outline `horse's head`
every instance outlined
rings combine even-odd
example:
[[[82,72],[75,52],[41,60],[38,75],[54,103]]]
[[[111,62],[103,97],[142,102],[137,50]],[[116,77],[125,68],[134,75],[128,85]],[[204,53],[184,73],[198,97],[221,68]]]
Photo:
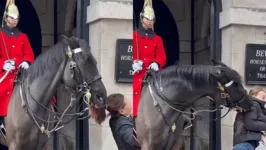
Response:
[[[217,82],[217,86],[221,96],[219,97],[226,100],[226,106],[231,107],[235,107],[237,106],[243,108],[247,110],[250,109],[251,103],[251,101],[247,93],[242,84],[241,77],[237,72],[229,67],[223,63],[217,60],[212,59],[214,60],[212,60],[214,66],[218,67],[217,68],[215,73],[213,73],[214,76]]]
[[[82,40],[75,38],[64,38],[65,42],[68,43],[67,50],[66,49],[67,59],[66,66],[63,77],[63,80],[66,86],[73,90],[73,94],[78,95],[82,95],[85,102],[89,104],[95,120],[100,123],[106,118],[105,112],[107,96],[107,93],[98,70],[96,61],[91,52],[88,43]]]

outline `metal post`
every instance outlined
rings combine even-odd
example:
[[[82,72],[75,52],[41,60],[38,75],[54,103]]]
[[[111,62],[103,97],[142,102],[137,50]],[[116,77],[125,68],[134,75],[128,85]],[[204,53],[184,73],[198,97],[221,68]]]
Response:
[[[191,14],[190,18],[191,20],[191,35],[190,33],[191,39],[191,65],[194,65],[195,57],[194,58],[195,54],[195,45],[194,34],[195,30],[194,15],[194,8],[195,10],[194,4],[194,0],[189,1],[191,2],[191,12],[190,10]],[[194,125],[196,124],[195,120],[192,120],[192,125],[193,125],[190,129],[190,150],[195,150],[195,127]],[[194,112],[193,109],[190,110],[191,112],[192,113]],[[191,113],[191,118],[194,116]]]
[[[212,3],[211,6],[211,58],[213,59],[221,60],[221,32],[219,28],[219,14],[222,10],[222,5],[221,0],[212,0],[211,3]],[[215,121],[210,120],[210,124],[209,141],[209,149],[214,150],[221,150],[221,121],[220,119]],[[217,111],[216,113],[210,113],[210,118],[213,119],[220,118],[221,116],[221,111]],[[218,106],[215,105],[211,105],[209,109],[213,109]]]
[[[90,0],[77,0],[77,37],[87,41],[89,41],[89,28],[87,24],[86,25],[87,11],[87,6],[89,6],[90,2]],[[89,150],[89,121],[88,119],[84,119],[86,120],[76,121],[76,150]],[[84,107],[76,111],[80,111],[86,108],[85,107],[85,106],[83,105]],[[85,112],[84,116],[88,115]],[[80,101],[80,105],[82,103],[81,99]],[[76,105],[79,106],[79,104]]]
[[[58,19],[56,18],[58,18],[57,14],[58,0],[54,0],[54,45],[56,44],[58,39],[57,38],[57,33],[58,35],[57,30],[58,32],[57,28],[58,22],[57,23]],[[55,132],[53,138],[53,150],[58,150],[58,137],[57,132]],[[57,110],[55,107],[55,111],[57,112]],[[54,97],[58,98],[56,96]],[[56,95],[58,94],[54,94]],[[57,105],[56,103],[55,105]]]

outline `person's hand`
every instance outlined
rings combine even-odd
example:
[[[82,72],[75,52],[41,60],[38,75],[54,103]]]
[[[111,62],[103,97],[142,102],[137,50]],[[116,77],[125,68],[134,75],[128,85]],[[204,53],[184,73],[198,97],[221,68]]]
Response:
[[[13,60],[6,60],[5,63],[11,63],[11,65],[15,66],[15,61]]]
[[[13,62],[6,61],[3,67],[3,70],[8,71],[16,69],[15,68],[15,66],[11,63]]]
[[[154,71],[158,71],[159,69],[159,67],[157,63],[153,62],[153,64],[152,62],[148,68],[154,70]]]
[[[142,64],[143,66],[143,62],[138,60],[137,60],[133,62],[132,66],[134,73],[139,71],[143,69]]]
[[[29,64],[25,61],[24,61],[18,66],[24,69],[28,69],[29,68]]]

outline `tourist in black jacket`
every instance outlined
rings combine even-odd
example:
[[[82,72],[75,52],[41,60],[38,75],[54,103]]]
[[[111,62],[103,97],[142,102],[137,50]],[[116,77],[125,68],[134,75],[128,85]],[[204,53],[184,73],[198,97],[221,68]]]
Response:
[[[131,106],[130,102],[126,99],[125,99],[124,95],[120,94],[110,94],[112,95],[108,96],[107,103],[107,110],[110,112],[111,118],[109,122],[110,127],[114,138],[119,150],[136,150],[140,149],[136,140],[133,135],[133,124],[131,114],[132,109]]]
[[[254,97],[253,104],[250,111],[242,112],[238,112],[234,123],[234,141],[233,139],[234,146],[233,150],[255,150],[255,148],[259,146],[259,141],[266,142],[266,139],[262,131],[266,131],[266,110],[264,107],[266,94],[263,88],[257,87],[250,91],[250,95]]]

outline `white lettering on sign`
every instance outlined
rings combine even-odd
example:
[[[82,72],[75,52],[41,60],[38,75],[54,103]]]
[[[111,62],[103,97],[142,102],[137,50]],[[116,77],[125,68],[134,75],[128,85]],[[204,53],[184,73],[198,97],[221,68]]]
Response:
[[[260,67],[259,70],[261,71],[265,71],[266,69],[266,67]]]
[[[257,73],[257,77],[261,79],[266,79],[266,74],[262,73]]]
[[[133,70],[129,70],[129,75],[133,75]]]
[[[133,49],[133,47],[134,46],[130,45],[128,47],[128,53],[132,53]]]
[[[256,57],[265,57],[266,55],[266,50],[256,50]]]
[[[250,64],[261,65],[265,65],[266,64],[266,60],[265,60],[251,59],[250,62]]]
[[[121,55],[121,60],[130,60],[128,61],[132,60],[132,56],[125,55]]]

